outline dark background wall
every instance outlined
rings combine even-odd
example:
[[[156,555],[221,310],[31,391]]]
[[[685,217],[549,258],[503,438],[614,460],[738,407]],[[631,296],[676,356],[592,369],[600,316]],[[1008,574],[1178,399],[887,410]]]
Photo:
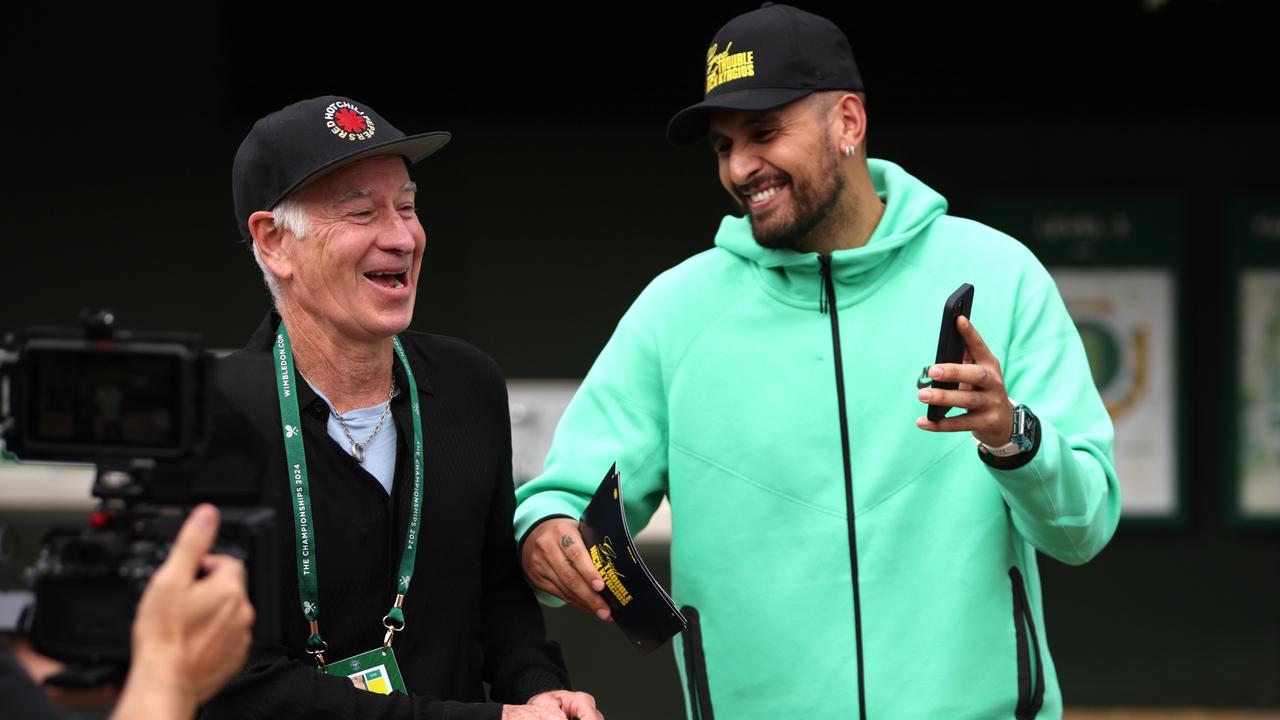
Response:
[[[581,377],[637,291],[657,272],[708,246],[718,219],[728,208],[706,147],[669,147],[661,136],[670,113],[697,99],[705,46],[722,21],[754,4],[429,4],[196,4],[161,8],[24,5],[9,9],[4,26],[4,226],[0,234],[0,327],[72,322],[82,306],[111,306],[130,328],[200,330],[213,348],[241,345],[267,306],[257,269],[236,237],[229,192],[230,158],[254,119],[297,99],[335,91],[368,103],[404,130],[450,129],[455,143],[415,171],[429,244],[414,327],[463,336],[495,355],[511,377]],[[1158,529],[1125,527],[1098,560],[1077,569],[1042,560],[1049,629],[1065,694],[1074,703],[1280,705],[1280,532],[1240,530],[1227,522],[1222,423],[1232,409],[1224,378],[1232,364],[1222,215],[1225,199],[1240,190],[1280,191],[1275,25],[1259,2],[1122,1],[1056,3],[812,3],[806,6],[834,18],[849,34],[868,88],[871,155],[895,160],[948,197],[954,214],[977,217],[980,197],[1003,190],[1159,190],[1186,198],[1189,311],[1180,330],[1193,336],[1185,357],[1190,397],[1189,512],[1181,527]]]

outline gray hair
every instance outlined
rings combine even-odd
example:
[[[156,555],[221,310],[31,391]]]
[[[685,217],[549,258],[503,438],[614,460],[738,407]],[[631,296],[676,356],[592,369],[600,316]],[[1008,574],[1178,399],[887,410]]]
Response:
[[[296,198],[288,196],[277,204],[272,210],[273,220],[273,227],[283,229],[294,235],[298,239],[303,239],[310,230],[310,218],[308,212]],[[280,291],[278,280],[261,258],[256,243],[250,241],[250,248],[254,258],[262,273],[264,282],[271,295],[274,304],[279,305]]]

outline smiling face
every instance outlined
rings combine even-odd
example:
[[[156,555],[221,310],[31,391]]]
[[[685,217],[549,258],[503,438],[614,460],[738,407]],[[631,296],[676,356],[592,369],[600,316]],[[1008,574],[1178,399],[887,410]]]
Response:
[[[806,252],[809,239],[814,230],[830,220],[844,195],[845,179],[840,169],[836,145],[822,113],[814,110],[815,97],[811,96],[781,107],[760,111],[716,110],[710,117],[709,132],[712,147],[718,158],[719,175],[723,186],[743,209],[751,223],[756,242],[767,248],[790,248]]]
[[[283,299],[337,336],[360,342],[383,339],[405,330],[412,317],[426,235],[415,211],[416,186],[409,180],[404,160],[398,156],[378,156],[332,171],[291,196],[305,213],[308,227],[302,239],[287,233],[282,248],[288,257],[289,275],[280,282]]]

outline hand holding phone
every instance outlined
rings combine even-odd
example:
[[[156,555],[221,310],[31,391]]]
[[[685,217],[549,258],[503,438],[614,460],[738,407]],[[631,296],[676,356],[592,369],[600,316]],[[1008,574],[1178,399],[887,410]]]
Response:
[[[944,305],[937,349],[935,364],[963,364],[966,346],[957,328],[957,318],[961,316],[970,317],[973,300],[974,286],[968,283],[964,283],[948,297]],[[951,406],[929,405],[927,415],[931,422],[938,422],[951,410]],[[945,390],[953,390],[958,388],[958,383],[937,381],[932,383],[933,388]]]

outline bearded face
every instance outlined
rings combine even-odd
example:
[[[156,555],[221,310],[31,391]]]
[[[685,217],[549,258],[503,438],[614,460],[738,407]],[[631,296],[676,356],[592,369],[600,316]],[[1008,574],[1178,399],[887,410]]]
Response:
[[[845,182],[832,141],[830,129],[802,100],[783,107],[762,111],[719,110],[711,117],[710,130],[713,148],[718,157],[721,182],[751,222],[754,237],[759,244],[770,249],[789,248],[805,252],[812,233],[830,219],[844,195]]]

